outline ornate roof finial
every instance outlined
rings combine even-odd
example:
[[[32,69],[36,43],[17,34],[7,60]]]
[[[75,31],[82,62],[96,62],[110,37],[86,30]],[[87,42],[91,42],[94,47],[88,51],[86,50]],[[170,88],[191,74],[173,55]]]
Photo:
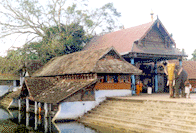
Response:
[[[152,10],[151,11],[150,16],[151,14],[151,19],[153,22],[153,16],[154,14]]]

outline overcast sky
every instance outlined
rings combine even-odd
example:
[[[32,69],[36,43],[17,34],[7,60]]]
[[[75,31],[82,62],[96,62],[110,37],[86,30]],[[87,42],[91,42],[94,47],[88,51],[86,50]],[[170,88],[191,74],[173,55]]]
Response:
[[[196,1],[194,0],[89,0],[89,6],[94,7],[99,7],[109,2],[113,2],[114,6],[117,10],[119,12],[121,12],[122,17],[120,18],[120,22],[124,25],[125,29],[131,27],[150,22],[151,20],[150,14],[152,9],[154,13],[154,19],[156,19],[158,14],[159,18],[167,30],[168,32],[173,34],[173,39],[175,40],[177,48],[181,48],[180,49],[184,48],[186,53],[187,53],[189,59],[193,56],[191,55],[196,48],[195,36],[196,28],[195,23],[196,25],[196,10],[195,5]],[[23,42],[22,40],[16,43],[12,43],[14,42],[13,38],[12,41],[8,40],[3,40],[8,42],[4,45],[1,47],[0,54],[5,54],[5,50],[9,48],[10,46],[14,44],[14,46],[20,46]]]

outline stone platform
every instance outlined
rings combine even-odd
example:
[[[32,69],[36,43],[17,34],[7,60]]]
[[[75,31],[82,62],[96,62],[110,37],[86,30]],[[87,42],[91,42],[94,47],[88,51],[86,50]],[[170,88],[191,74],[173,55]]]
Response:
[[[112,97],[108,97],[107,100],[94,109],[90,111],[80,119],[78,121],[86,125],[98,130],[98,132],[104,132],[102,133],[112,132],[147,133],[196,133],[196,94],[191,94],[191,99],[181,98],[169,98],[169,93],[158,94],[152,94],[150,95],[146,94],[142,94],[139,96]]]
[[[191,93],[190,98],[171,98],[169,97],[169,93],[155,93],[151,94],[141,93],[140,94],[139,96],[135,95],[126,96],[122,97],[111,97],[112,99],[131,100],[140,100],[149,101],[153,100],[160,101],[177,102],[182,103],[196,103],[196,93]]]

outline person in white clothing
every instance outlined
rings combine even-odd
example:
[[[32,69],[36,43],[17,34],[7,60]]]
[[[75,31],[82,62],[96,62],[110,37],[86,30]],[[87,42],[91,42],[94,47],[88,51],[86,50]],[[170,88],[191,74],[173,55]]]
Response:
[[[186,98],[190,98],[190,91],[192,87],[190,83],[189,82],[188,80],[185,84],[185,90]]]

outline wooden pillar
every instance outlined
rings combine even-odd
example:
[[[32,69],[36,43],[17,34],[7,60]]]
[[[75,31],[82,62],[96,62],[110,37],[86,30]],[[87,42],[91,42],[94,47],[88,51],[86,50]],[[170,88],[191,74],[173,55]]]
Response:
[[[38,120],[37,116],[38,117],[39,116],[35,115],[35,128],[34,126],[35,130],[37,130]]]
[[[49,132],[48,131],[48,120],[46,116],[44,119],[44,127],[45,133]]]
[[[19,109],[18,114],[18,122],[20,125],[21,121],[21,113]]]
[[[155,61],[155,92],[159,91],[158,90],[158,81],[157,68],[157,61]]]
[[[18,107],[19,107],[18,109],[20,112],[21,108],[21,99],[18,99]]]
[[[35,101],[35,102],[35,113],[36,115],[38,113],[37,108],[38,110],[37,101]]]
[[[27,113],[26,114],[26,125],[28,128],[29,124],[29,115],[31,114]]]
[[[182,59],[180,57],[179,62],[179,66],[182,66]]]
[[[46,103],[44,103],[45,115],[46,118],[48,115],[48,104]]]
[[[39,114],[41,114],[41,103],[39,102],[38,104]]]
[[[49,105],[49,113],[51,113],[52,109],[51,102]]]
[[[29,112],[29,100],[26,96],[26,112]]]
[[[132,94],[135,94],[135,88],[136,90],[135,81],[135,75],[131,75],[132,83],[131,82],[132,86]],[[131,60],[130,60],[132,65],[134,65],[134,58],[132,56]]]

